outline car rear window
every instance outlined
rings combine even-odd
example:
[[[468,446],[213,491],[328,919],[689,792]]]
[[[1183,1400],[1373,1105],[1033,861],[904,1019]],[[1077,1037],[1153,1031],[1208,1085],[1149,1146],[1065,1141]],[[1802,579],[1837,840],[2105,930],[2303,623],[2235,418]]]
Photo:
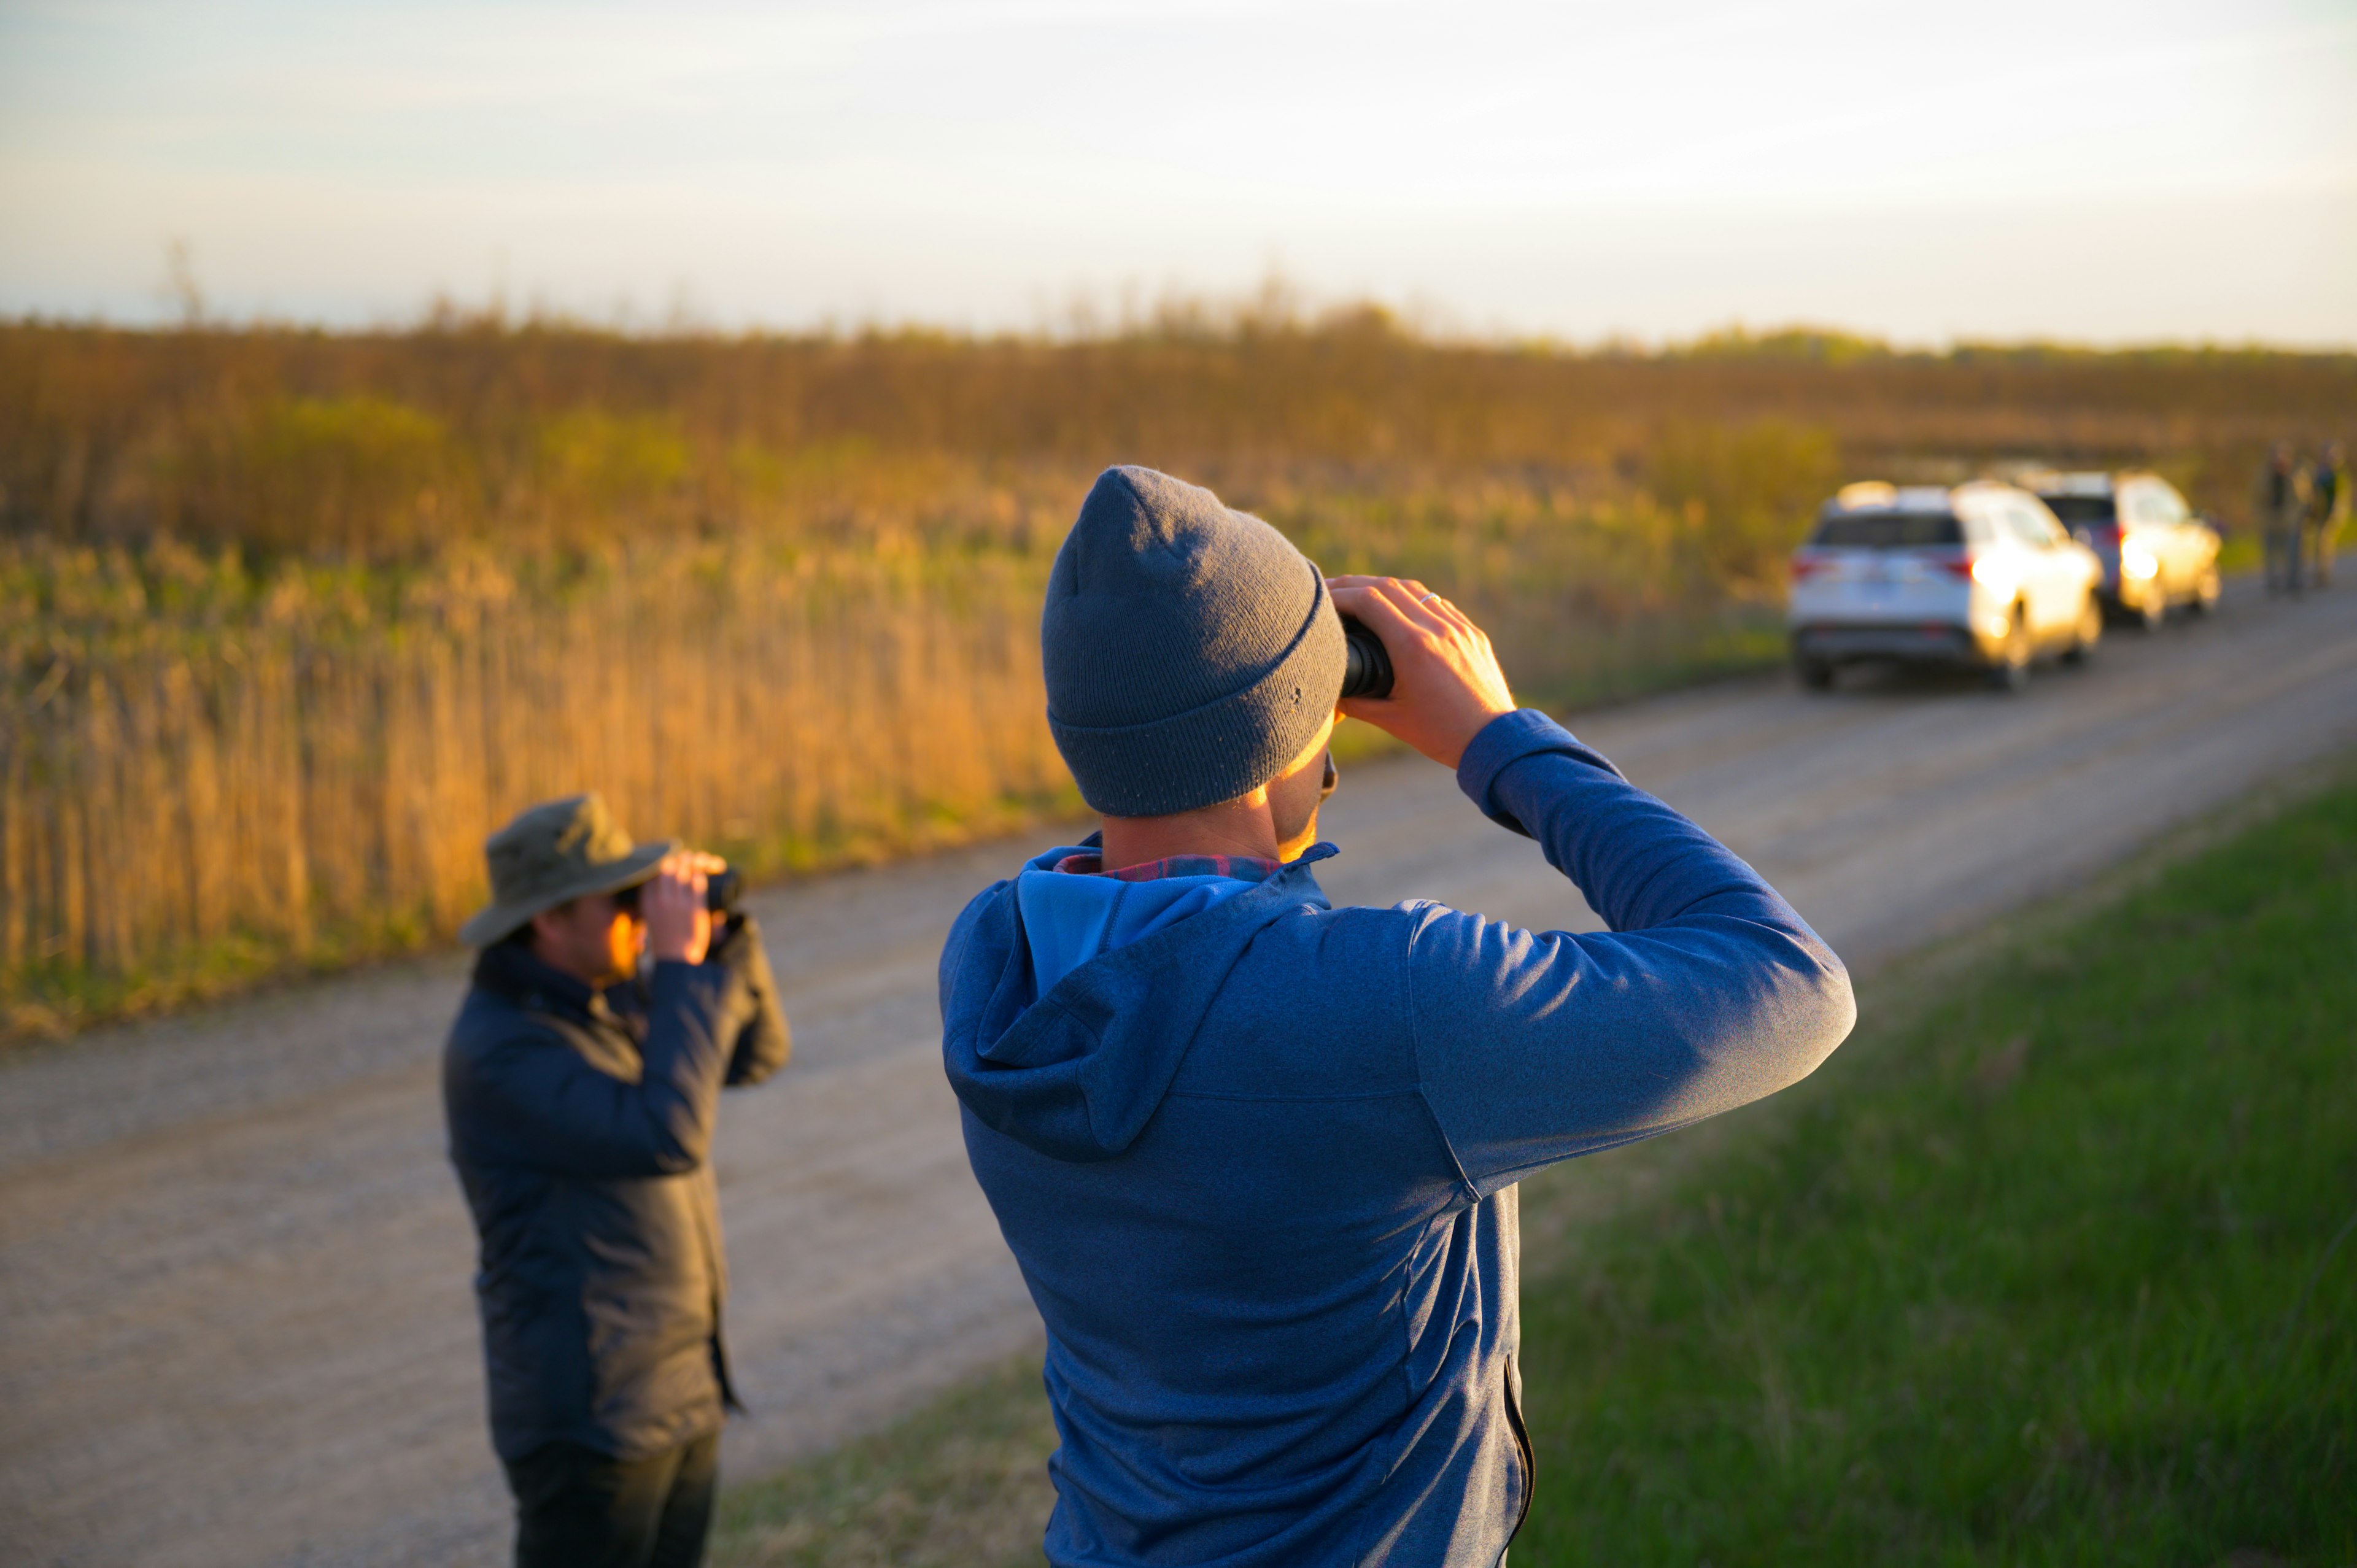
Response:
[[[2115,519],[2115,503],[2113,496],[2072,495],[2041,496],[2041,498],[2066,529],[2078,524],[2113,522]]]
[[[1824,518],[1810,542],[1818,546],[1887,549],[1956,546],[1964,543],[1963,529],[1953,514],[1918,512],[1855,512]]]

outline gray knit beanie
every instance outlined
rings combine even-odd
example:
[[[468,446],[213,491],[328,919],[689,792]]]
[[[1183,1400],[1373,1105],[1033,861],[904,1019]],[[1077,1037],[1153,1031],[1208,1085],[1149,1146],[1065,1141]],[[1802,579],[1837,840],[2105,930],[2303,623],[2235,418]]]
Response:
[[[1347,657],[1341,626],[1318,568],[1268,523],[1225,507],[1211,492],[1145,467],[1118,466],[1099,476],[1052,566],[1042,619],[1043,660],[1050,731],[1088,805],[1103,815],[1163,816],[1234,799],[1275,777],[1307,746],[1335,706]]]

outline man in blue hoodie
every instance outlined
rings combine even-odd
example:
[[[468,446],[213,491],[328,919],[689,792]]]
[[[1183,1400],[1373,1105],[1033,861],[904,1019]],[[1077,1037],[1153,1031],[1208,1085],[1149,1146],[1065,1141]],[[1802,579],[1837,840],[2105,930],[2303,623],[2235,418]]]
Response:
[[[1045,1378],[1060,1438],[1045,1552],[1055,1565],[1499,1564],[1529,1504],[1534,1473],[1518,1401],[1518,1179],[1547,1165],[1689,1124],[1803,1078],[1845,1037],[1856,1016],[1846,971],[1792,909],[1745,864],[1540,713],[1515,708],[1486,636],[1448,601],[1412,581],[1322,577],[1275,529],[1163,474],[1128,467],[1101,475],[1051,569],[1041,632],[1050,728],[1103,831],[984,890],[955,922],[941,966],[945,1057],[973,1165],[1048,1328]],[[1472,803],[1506,829],[1529,835],[1611,927],[1599,934],[1527,931],[1421,900],[1385,909],[1329,907],[1311,868],[1337,850],[1315,840],[1346,653],[1339,609],[1382,638],[1395,671],[1392,695],[1340,704],[1452,769]]]

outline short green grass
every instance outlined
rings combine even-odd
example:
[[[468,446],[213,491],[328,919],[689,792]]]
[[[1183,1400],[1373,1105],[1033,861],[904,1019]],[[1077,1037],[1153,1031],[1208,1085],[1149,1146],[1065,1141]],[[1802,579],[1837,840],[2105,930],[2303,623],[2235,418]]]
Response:
[[[1525,1285],[1527,1392],[1541,1481],[1516,1563],[2188,1563],[2357,1561],[2357,789],[2341,788],[2171,872],[2127,902],[1968,977],[1888,1038],[1868,1030],[1792,1097],[1770,1138],[1737,1142],[1664,1197],[1586,1238],[1577,1273]]]
[[[1811,1082],[1738,1122],[1578,1164],[1526,1186],[1525,1399],[1540,1468],[1537,1499],[1512,1561],[1534,1563],[2350,1563],[2357,1561],[2357,787],[2342,786],[2164,874],[2158,882],[2061,929],[2018,937],[1972,969],[1937,980],[1897,974],[1867,987],[1866,1024]],[[715,1555],[720,1564],[1036,1563],[1052,1435],[1032,1357],[1007,1365],[888,1432],[727,1498]]]
[[[1053,1498],[1045,1466],[1056,1443],[1036,1350],[1001,1364],[893,1426],[760,1482],[733,1487],[724,1493],[710,1556],[717,1568],[991,1568],[1041,1562],[1040,1539]]]

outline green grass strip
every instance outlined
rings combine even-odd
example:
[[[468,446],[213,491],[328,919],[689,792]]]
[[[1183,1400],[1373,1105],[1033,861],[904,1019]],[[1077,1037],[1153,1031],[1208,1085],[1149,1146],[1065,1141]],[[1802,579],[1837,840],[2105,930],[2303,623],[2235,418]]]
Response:
[[[1585,1238],[1577,1272],[1525,1285],[1527,1400],[1541,1468],[1537,1501],[1513,1560],[1539,1563],[2192,1563],[2357,1560],[2357,790],[2342,788],[2165,875],[2156,886],[1957,984],[1889,1038],[1867,1032],[1789,1099],[1772,1138],[1742,1140],[1654,1202]]]
[[[724,1493],[710,1555],[716,1568],[984,1568],[1041,1562],[1040,1540],[1054,1498],[1045,1466],[1057,1441],[1040,1378],[1040,1354],[1036,1350],[1014,1358],[890,1427],[763,1481],[732,1487]]]

